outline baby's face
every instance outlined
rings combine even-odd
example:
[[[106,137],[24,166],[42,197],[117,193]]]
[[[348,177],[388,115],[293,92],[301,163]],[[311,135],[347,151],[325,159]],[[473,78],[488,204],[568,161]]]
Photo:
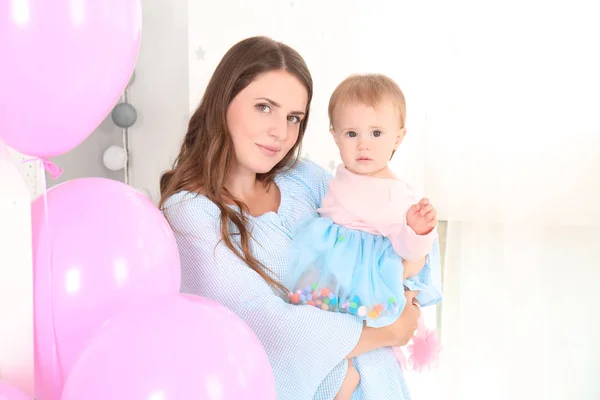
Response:
[[[342,160],[346,168],[355,173],[363,175],[375,175],[386,169],[388,163],[394,150],[398,148],[405,134],[405,129],[401,128],[399,117],[393,103],[389,101],[380,103],[376,108],[360,103],[342,105],[336,109],[333,118],[333,128],[331,132],[339,149]]]

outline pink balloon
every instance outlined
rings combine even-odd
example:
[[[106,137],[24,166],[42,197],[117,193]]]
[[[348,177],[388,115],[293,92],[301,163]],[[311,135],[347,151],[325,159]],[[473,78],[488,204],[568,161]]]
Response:
[[[216,303],[200,297],[188,295],[167,295],[153,298],[137,304],[115,315],[102,329],[86,349],[74,367],[65,385],[62,400],[148,399],[173,400],[232,400],[249,399],[276,400],[275,385],[270,364],[262,346],[254,334],[238,316]]]
[[[32,400],[21,392],[12,386],[6,383],[0,382],[0,400]]]
[[[180,288],[180,263],[178,249],[172,230],[163,215],[153,203],[136,190],[120,182],[101,178],[86,178],[68,181],[47,190],[47,214],[43,194],[32,203],[33,243],[34,254],[36,397],[45,400],[59,399],[63,383],[83,349],[95,333],[115,312],[133,302],[161,294],[178,293]],[[48,259],[51,251],[52,262]]]
[[[29,0],[25,1],[0,1],[0,8],[0,117],[0,136],[8,146],[30,156],[47,157],[55,156],[68,152],[86,139],[110,112],[130,79],[138,56],[141,36],[141,0]]]

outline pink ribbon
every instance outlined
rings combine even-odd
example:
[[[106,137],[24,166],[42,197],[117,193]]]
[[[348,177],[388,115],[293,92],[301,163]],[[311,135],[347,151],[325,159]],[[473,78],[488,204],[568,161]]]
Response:
[[[51,161],[45,158],[41,157],[34,157],[36,158],[26,159],[28,160],[23,160],[23,163],[40,160],[41,161],[44,168],[50,175],[52,179],[56,179],[62,175],[63,169]]]

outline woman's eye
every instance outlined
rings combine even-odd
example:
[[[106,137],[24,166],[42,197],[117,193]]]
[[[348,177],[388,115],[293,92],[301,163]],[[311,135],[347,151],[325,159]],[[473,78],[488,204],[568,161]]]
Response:
[[[376,130],[372,132],[373,136],[376,137],[380,137],[383,133],[381,131],[377,130]]]
[[[288,116],[288,121],[294,124],[297,124],[301,122],[300,118],[298,116],[292,115],[290,116]]]
[[[257,106],[256,104],[256,109],[261,112],[265,113],[270,111],[271,109],[269,105],[265,104],[258,104]]]
[[[350,131],[346,133],[347,136],[353,138],[357,136],[357,133],[353,131]]]

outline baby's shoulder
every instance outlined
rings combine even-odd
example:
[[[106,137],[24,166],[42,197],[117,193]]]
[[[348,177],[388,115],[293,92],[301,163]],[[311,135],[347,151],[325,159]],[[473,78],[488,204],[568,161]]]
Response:
[[[416,195],[415,191],[411,185],[407,182],[397,178],[389,179],[387,190],[388,188],[389,197],[390,201],[395,202],[399,200],[403,200],[410,199],[411,201],[415,199]]]

